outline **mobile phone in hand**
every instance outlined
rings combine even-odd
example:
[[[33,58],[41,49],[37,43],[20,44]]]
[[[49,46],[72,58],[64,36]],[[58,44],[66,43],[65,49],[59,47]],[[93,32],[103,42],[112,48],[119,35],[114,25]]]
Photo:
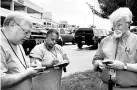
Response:
[[[106,61],[102,62],[104,64],[109,65],[107,64],[112,64],[114,62],[112,61]]]
[[[43,70],[47,68],[45,67],[36,67],[33,69],[38,70]]]

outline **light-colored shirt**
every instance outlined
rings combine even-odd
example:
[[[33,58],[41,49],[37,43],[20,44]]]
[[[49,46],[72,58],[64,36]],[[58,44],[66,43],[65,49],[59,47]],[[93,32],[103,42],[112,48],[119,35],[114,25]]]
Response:
[[[137,63],[137,35],[134,34],[130,32],[129,32],[123,36],[117,41],[117,39],[112,35],[105,38],[104,38],[100,44],[100,45],[94,57],[93,62],[93,64],[95,60],[102,60],[106,59],[119,60],[123,62],[128,63],[134,64]],[[133,86],[137,86],[137,73],[129,71],[127,71],[117,70],[116,73],[116,83],[122,85],[126,86],[130,85]],[[104,70],[101,75],[101,79],[105,82],[106,80],[107,82],[109,77],[108,74],[108,70]],[[117,50],[117,55],[116,52],[116,48]]]
[[[48,73],[44,73],[39,76],[36,76],[33,80],[33,90],[60,90],[61,80],[62,73],[62,69],[60,69],[62,68],[58,69],[51,68],[46,70],[51,71]],[[62,61],[63,59],[63,57],[61,56],[65,55],[65,54],[62,49],[61,46],[57,45],[53,46],[56,48],[54,50],[50,51],[45,47],[44,43],[41,44],[37,45],[36,45],[32,51],[31,50],[30,56],[41,59],[43,61],[47,62],[51,62],[55,59],[60,60],[58,61]]]
[[[17,55],[18,55],[19,59],[17,57],[13,51],[11,47],[6,39],[1,32],[0,35],[1,33],[0,37],[1,35],[0,45],[1,49],[0,53],[1,57],[0,60],[1,60],[0,64],[1,78],[2,78],[7,74],[14,74],[18,73],[23,72],[26,70],[24,66],[27,66],[25,67],[29,66],[29,62],[30,62],[26,57],[23,49],[21,45],[20,46],[20,48],[19,47],[19,46],[14,46],[16,45],[11,44]],[[32,85],[31,84],[31,79],[26,79],[28,80],[25,80],[18,84],[12,87],[5,89],[1,89],[4,90],[31,90]],[[24,54],[25,61],[24,60],[22,54],[23,52],[23,56]],[[20,50],[21,47],[22,53],[21,52]],[[21,61],[18,60],[20,59]],[[22,61],[22,65],[21,63]]]

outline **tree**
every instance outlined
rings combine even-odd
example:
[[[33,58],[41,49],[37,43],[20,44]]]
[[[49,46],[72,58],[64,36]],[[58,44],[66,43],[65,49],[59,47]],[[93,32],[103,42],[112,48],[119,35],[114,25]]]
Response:
[[[129,7],[133,14],[133,25],[137,25],[137,1],[135,0],[98,0],[99,6],[101,10],[102,11],[99,11],[95,10],[93,6],[87,3],[90,8],[91,9],[93,13],[102,18],[107,19],[108,19],[108,16],[114,11],[120,7]]]

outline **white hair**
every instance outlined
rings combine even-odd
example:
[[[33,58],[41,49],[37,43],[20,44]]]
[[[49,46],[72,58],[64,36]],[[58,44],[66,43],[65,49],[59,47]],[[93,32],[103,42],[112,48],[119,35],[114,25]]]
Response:
[[[127,23],[128,22],[132,23],[132,13],[129,8],[125,7],[122,7],[118,9],[113,12],[109,17],[111,24],[115,24],[113,23],[116,22],[122,19],[123,17]]]
[[[30,24],[32,20],[30,19],[32,19],[29,15],[29,14],[23,11],[15,11],[11,13],[5,18],[3,25],[4,26],[8,26],[10,22],[10,21],[15,20],[13,21],[20,22],[21,20],[25,20],[30,22]]]

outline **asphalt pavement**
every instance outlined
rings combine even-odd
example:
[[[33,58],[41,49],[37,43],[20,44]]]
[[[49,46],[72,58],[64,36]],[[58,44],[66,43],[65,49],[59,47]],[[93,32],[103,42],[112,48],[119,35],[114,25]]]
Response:
[[[94,54],[95,56],[96,50],[97,49],[95,49],[90,46],[85,45],[84,44],[83,49],[78,49],[77,45],[73,45],[71,43],[65,44],[63,47],[63,49],[67,54],[70,61],[70,63],[67,67],[67,72],[64,73],[63,71],[63,77],[66,76],[67,76],[76,72],[82,72],[86,70],[90,70],[93,69],[92,61]]]

